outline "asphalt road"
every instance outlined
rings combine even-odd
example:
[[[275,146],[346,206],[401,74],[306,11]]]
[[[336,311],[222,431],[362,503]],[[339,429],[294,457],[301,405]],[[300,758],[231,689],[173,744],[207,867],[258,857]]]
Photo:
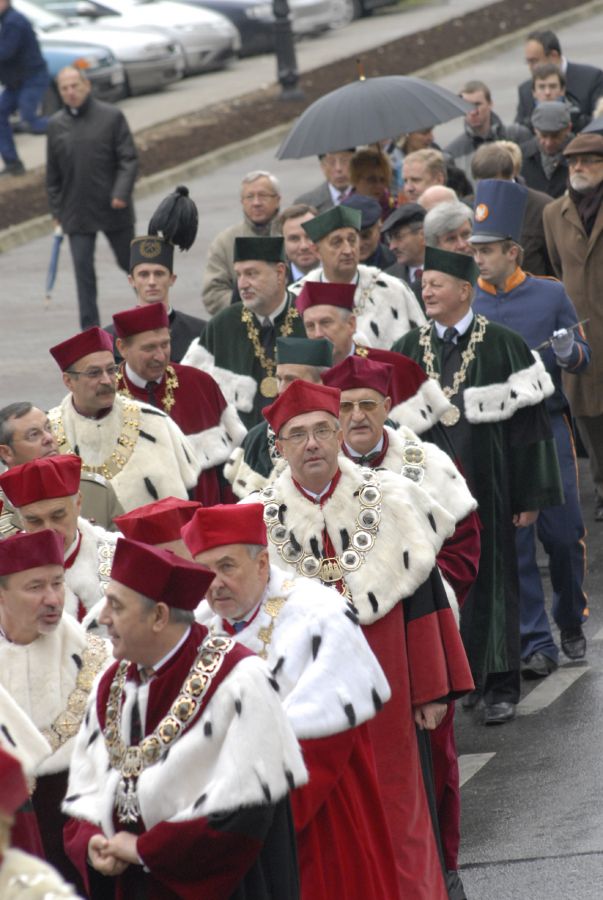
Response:
[[[566,663],[543,683],[526,685],[518,720],[503,727],[486,729],[474,723],[469,713],[457,713],[457,739],[463,778],[463,877],[470,900],[599,900],[603,895],[603,806],[601,802],[603,718],[603,526],[593,523],[593,491],[587,467],[581,464],[582,490],[588,533],[590,618],[585,630],[590,644],[585,664]],[[44,237],[0,256],[2,292],[2,328],[0,332],[0,405],[27,397],[42,406],[56,403],[63,393],[60,377],[46,348],[78,330],[74,286],[68,249],[63,250],[55,297],[49,309],[43,307],[43,287],[51,240]],[[237,191],[241,174],[256,168],[269,168],[281,179],[285,204],[320,180],[315,160],[277,162],[271,149],[230,164],[205,177],[188,182],[201,214],[200,236],[190,253],[175,257],[179,279],[173,293],[174,306],[200,314],[199,284],[210,237],[238,218]],[[455,91],[468,78],[481,78],[492,86],[497,110],[506,121],[513,117],[516,84],[526,76],[520,46],[440,79]],[[132,301],[125,278],[114,266],[104,238],[100,238],[97,257],[103,320]],[[603,15],[558,31],[564,48],[570,59],[600,63],[600,36],[603,32]],[[138,203],[139,230],[143,230],[163,192]],[[459,130],[458,122],[436,130],[436,138],[443,145]]]

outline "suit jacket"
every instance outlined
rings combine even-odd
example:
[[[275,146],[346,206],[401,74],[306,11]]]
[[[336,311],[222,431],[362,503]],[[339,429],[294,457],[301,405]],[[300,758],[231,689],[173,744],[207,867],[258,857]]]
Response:
[[[334,205],[328,185],[328,181],[324,181],[321,185],[301,195],[294,200],[294,204],[306,204],[312,206],[316,209],[318,214],[322,213],[333,207]]]
[[[598,99],[603,95],[603,70],[590,65],[568,62],[566,75],[566,93],[574,99],[582,112],[590,117]],[[532,94],[532,83],[530,78],[518,86],[518,104],[515,121],[531,128],[530,118],[534,107],[534,102]]]
[[[422,284],[420,279],[411,280],[409,268],[407,265],[396,262],[385,270],[386,273],[398,278],[402,280],[409,285],[420,304],[423,311],[425,311],[424,304],[422,300]]]
[[[524,146],[521,173],[528,187],[540,192],[544,192],[553,198],[558,198],[564,194],[567,188],[568,176],[568,165],[564,157],[561,158],[550,179],[546,175],[542,165],[539,146],[535,137],[530,143]]]
[[[529,188],[521,234],[521,242],[524,252],[524,257],[522,267],[528,273],[539,276],[551,276],[555,274],[549,258],[544,231],[543,218],[543,210],[552,202],[552,198],[546,194]]]
[[[545,208],[543,215],[544,227],[549,254],[555,273],[563,282],[569,296],[574,304],[579,320],[589,318],[583,329],[592,351],[591,363],[584,373],[564,378],[564,389],[574,416],[603,416],[603,393],[600,389],[603,379],[603,307],[600,302],[600,287],[603,276],[603,202],[600,207],[591,234],[587,236],[573,201],[567,195],[556,200]]]

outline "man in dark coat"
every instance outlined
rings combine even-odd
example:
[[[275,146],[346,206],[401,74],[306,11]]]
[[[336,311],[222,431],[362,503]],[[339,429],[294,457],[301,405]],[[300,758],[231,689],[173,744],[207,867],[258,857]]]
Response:
[[[538,65],[547,62],[556,64],[565,76],[566,84],[566,93],[574,99],[583,113],[590,117],[598,100],[603,94],[603,70],[590,65],[568,62],[563,55],[558,37],[551,31],[535,31],[529,34],[525,48],[525,60],[531,71]],[[528,79],[518,86],[518,104],[515,121],[529,127],[531,114],[535,104],[532,89],[532,80]]]
[[[568,177],[568,167],[562,151],[572,138],[571,114],[566,105],[556,101],[550,101],[539,104],[532,113],[531,120],[536,136],[523,148],[523,160],[521,173],[528,187],[545,193],[554,198],[562,196],[567,189]]]
[[[315,188],[297,197],[294,202],[298,204],[307,204],[313,206],[318,215],[337,205],[350,193],[350,161],[356,149],[352,148],[346,150],[336,151],[319,155],[320,166],[326,180]]]
[[[96,233],[101,230],[108,239],[120,268],[129,272],[130,242],[134,235],[134,214],[132,194],[138,168],[137,153],[127,121],[120,109],[91,97],[91,84],[79,70],[69,67],[58,73],[57,84],[65,107],[51,118],[48,129],[46,184],[51,215],[69,237],[75,272],[81,326],[82,330],[100,324],[97,302],[97,292],[94,258]]]
[[[22,119],[33,133],[42,134],[46,132],[48,122],[45,117],[38,116],[37,109],[50,81],[48,70],[33,29],[26,17],[12,8],[10,0],[0,0],[0,84],[4,85],[4,89],[0,94],[0,151],[5,167],[0,176],[22,174],[25,168],[17,153],[9,120],[10,115],[18,109]]]

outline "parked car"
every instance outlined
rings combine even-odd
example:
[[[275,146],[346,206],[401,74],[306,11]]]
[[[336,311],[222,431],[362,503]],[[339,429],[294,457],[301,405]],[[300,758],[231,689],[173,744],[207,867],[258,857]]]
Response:
[[[79,25],[69,23],[65,18],[56,15],[29,0],[13,0],[13,5],[33,23],[38,34],[45,39],[56,41],[80,41],[108,48],[125,69],[127,93],[133,95],[156,91],[182,78],[184,71],[184,56],[180,46],[155,30],[140,28],[136,30],[115,29],[94,25]]]
[[[113,102],[126,96],[127,92],[125,69],[109,49],[97,45],[55,38],[51,35],[39,35],[40,48],[48,67],[52,82],[43,101],[43,113],[49,116],[60,108],[61,102],[56,83],[56,77],[59,71],[68,65],[84,72],[91,83],[94,95],[104,101]]]
[[[80,24],[85,19],[94,27],[107,27],[134,30],[141,28],[155,29],[181,46],[184,53],[185,63],[185,74],[193,74],[222,67],[239,52],[240,44],[238,31],[226,17],[206,9],[196,8],[171,0],[35,0],[48,10],[70,18],[75,16]]]
[[[241,42],[240,57],[273,51],[275,43],[274,30],[275,21],[272,0],[182,0],[197,8],[205,8],[226,16],[238,30]],[[290,15],[293,34],[298,37],[317,34],[332,27],[335,10],[339,10],[340,4],[352,3],[354,0],[289,0]]]

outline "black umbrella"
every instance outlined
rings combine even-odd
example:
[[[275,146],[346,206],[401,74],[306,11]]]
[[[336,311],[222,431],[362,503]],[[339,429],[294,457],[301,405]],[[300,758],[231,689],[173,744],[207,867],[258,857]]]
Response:
[[[339,88],[316,101],[301,115],[277,151],[277,158],[300,158],[373,143],[415,131],[419,131],[464,115],[471,109],[471,105],[446,89],[417,77],[409,76],[384,76],[372,78],[364,78]]]
[[[587,133],[598,132],[603,133],[603,115],[601,115],[591,121],[580,133]]]

